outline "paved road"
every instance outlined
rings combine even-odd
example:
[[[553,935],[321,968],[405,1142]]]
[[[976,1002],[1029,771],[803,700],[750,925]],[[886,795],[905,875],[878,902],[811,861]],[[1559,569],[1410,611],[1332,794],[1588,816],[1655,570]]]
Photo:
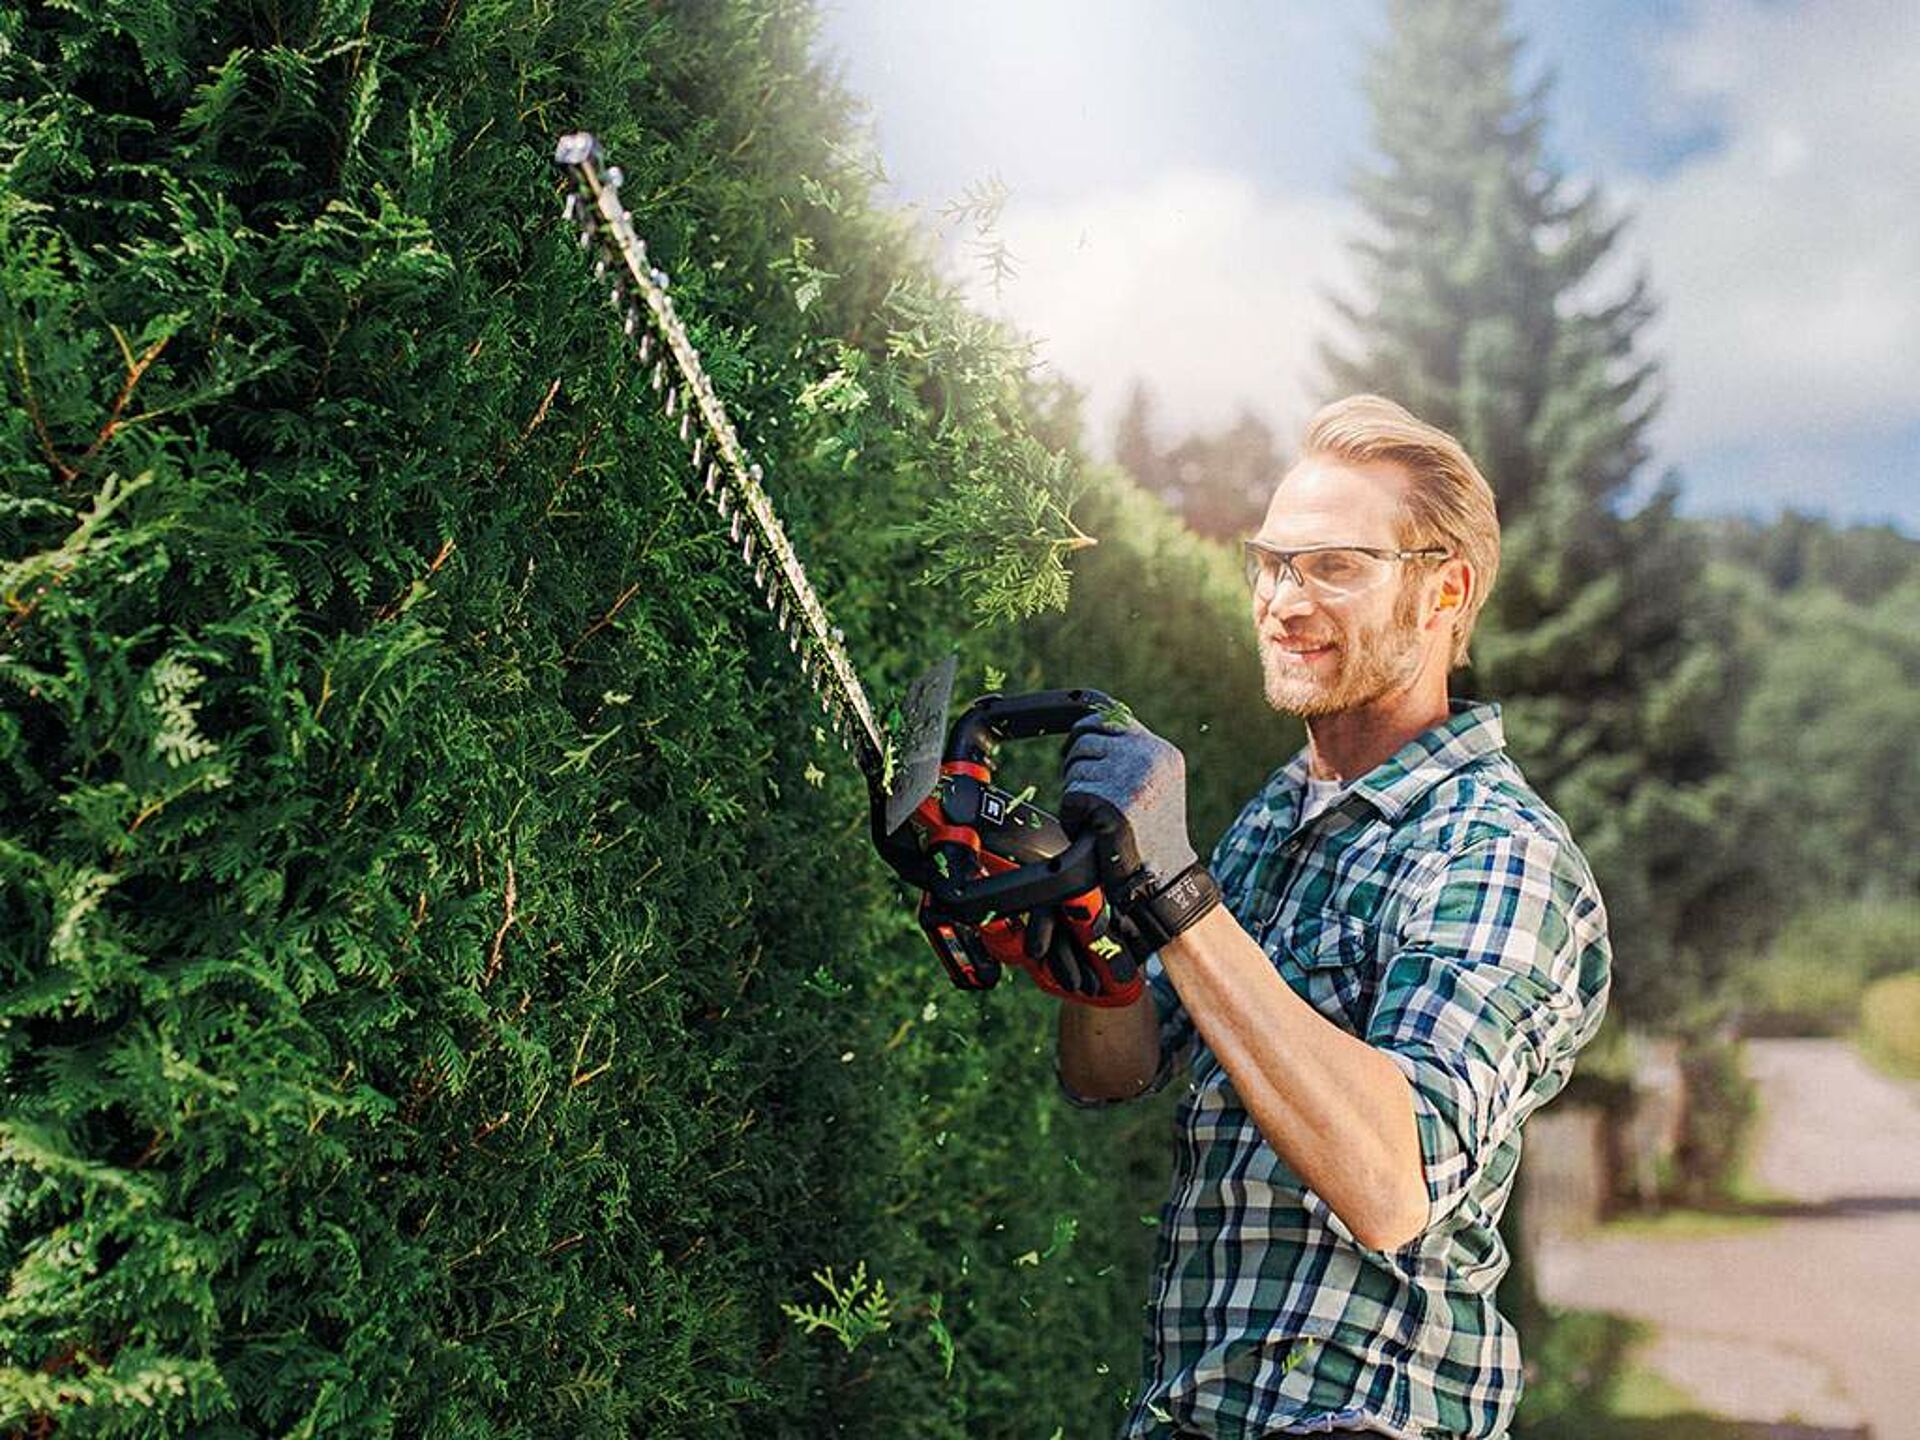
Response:
[[[1870,1070],[1844,1042],[1821,1040],[1751,1041],[1747,1064],[1761,1094],[1761,1129],[1752,1174],[1763,1188],[1783,1198],[1777,1220],[1764,1228],[1689,1238],[1613,1235],[1548,1241],[1539,1265],[1542,1293],[1553,1304],[1610,1311],[1652,1321],[1661,1333],[1643,1358],[1697,1396],[1704,1406],[1729,1417],[1840,1428],[1870,1423],[1874,1440],[1920,1440],[1920,1084],[1891,1081]]]

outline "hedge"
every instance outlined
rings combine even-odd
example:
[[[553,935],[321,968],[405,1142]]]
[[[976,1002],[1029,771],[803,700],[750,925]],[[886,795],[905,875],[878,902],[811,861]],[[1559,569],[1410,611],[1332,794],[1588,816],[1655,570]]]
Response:
[[[1070,411],[1032,382],[1019,344],[960,304],[909,227],[878,204],[804,6],[144,5],[80,1],[0,14],[0,322],[7,400],[0,428],[0,1075],[0,1427],[85,1435],[1043,1435],[1104,1430],[1131,1384],[1158,1151],[1155,1119],[1065,1112],[1052,1092],[1049,1006],[1018,990],[970,999],[946,988],[864,835],[864,794],[746,590],[557,224],[547,157],[560,130],[596,128],[627,170],[629,199],[871,685],[883,697],[955,645],[967,677],[1105,684],[1206,756],[1196,829],[1216,827],[1286,745],[1230,666],[1209,667],[1190,640],[1242,622],[1229,580],[1161,514],[1097,480],[1082,521],[1110,527],[1073,609],[1040,627],[1018,622],[1067,598]]]

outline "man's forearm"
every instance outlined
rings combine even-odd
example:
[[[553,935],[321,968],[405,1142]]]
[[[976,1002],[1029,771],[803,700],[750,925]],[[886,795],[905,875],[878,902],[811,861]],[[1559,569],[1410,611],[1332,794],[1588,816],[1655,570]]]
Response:
[[[1110,1008],[1067,1003],[1061,1004],[1058,1037],[1059,1072],[1064,1083],[1076,1094],[1088,1099],[1127,1100],[1144,1093],[1159,1069],[1159,1038],[1157,1013],[1153,1002],[1143,991],[1142,998],[1128,1007]]]
[[[1265,1139],[1365,1245],[1386,1250],[1406,1243],[1426,1227],[1428,1200],[1410,1085],[1399,1068],[1382,1052],[1330,1022],[1292,991],[1267,956],[1224,907],[1217,908],[1161,950],[1161,961],[1204,1040],[1222,1065]]]

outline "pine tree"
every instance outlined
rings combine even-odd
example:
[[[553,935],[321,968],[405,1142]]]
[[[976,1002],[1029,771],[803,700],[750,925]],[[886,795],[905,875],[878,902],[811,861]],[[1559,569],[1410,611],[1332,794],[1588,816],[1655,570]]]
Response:
[[[1115,424],[1114,455],[1116,463],[1139,483],[1151,491],[1156,490],[1160,464],[1160,455],[1156,433],[1152,393],[1144,381],[1136,378],[1130,386],[1126,405]]]
[[[1394,0],[1391,32],[1368,76],[1381,164],[1357,180],[1373,233],[1355,243],[1366,299],[1340,305],[1352,337],[1323,351],[1333,390],[1382,392],[1460,437],[1493,484],[1503,516],[1503,568],[1476,638],[1470,689],[1504,703],[1511,746],[1533,780],[1568,819],[1596,867],[1613,921],[1616,1008],[1642,1023],[1667,1023],[1705,995],[1716,971],[1749,935],[1737,834],[1742,795],[1727,770],[1738,685],[1731,596],[1702,580],[1702,547],[1675,514],[1671,476],[1645,497],[1638,493],[1660,389],[1657,365],[1642,352],[1641,331],[1654,311],[1646,278],[1612,285],[1623,221],[1611,217],[1597,187],[1572,187],[1543,151],[1548,82],[1518,88],[1520,41],[1509,31],[1504,0]]]
[[[1162,462],[1185,525],[1196,534],[1234,546],[1259,527],[1284,466],[1277,452],[1272,428],[1252,411],[1243,409],[1234,421],[1222,430],[1192,434],[1165,451]]]
[[[1612,1009],[1633,1024],[1670,1026],[1704,1005],[1717,973],[1755,931],[1738,815],[1749,802],[1730,772],[1739,680],[1731,594],[1702,580],[1703,549],[1675,515],[1671,476],[1643,501],[1635,488],[1649,457],[1646,432],[1659,400],[1658,366],[1641,351],[1640,333],[1654,311],[1646,278],[1609,286],[1623,222],[1610,216],[1597,187],[1573,188],[1544,154],[1548,81],[1518,87],[1520,41],[1509,31],[1506,0],[1391,0],[1391,30],[1367,77],[1381,163],[1356,181],[1372,233],[1354,245],[1367,298],[1339,305],[1352,338],[1322,351],[1334,392],[1382,392],[1459,437],[1493,484],[1503,519],[1503,566],[1476,635],[1467,692],[1502,701],[1511,751],[1584,846],[1608,904],[1615,959]],[[1503,1226],[1514,1258],[1502,1301],[1531,1342],[1546,1335],[1517,1191]]]

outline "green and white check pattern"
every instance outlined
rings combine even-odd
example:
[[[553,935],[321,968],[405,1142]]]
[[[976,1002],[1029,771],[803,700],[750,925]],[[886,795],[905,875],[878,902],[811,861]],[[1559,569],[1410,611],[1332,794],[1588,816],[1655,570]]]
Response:
[[[1450,720],[1417,738],[1304,825],[1295,825],[1307,768],[1304,752],[1271,778],[1222,839],[1211,862],[1229,908],[1294,989],[1327,1017],[1388,1053],[1411,1082],[1431,1204],[1427,1232],[1393,1253],[1367,1249],[1263,1140],[1217,1060],[1199,1037],[1156,958],[1148,963],[1149,989],[1162,1018],[1163,1074],[1190,1050],[1191,1084],[1178,1114],[1175,1184],[1161,1221],[1143,1389],[1123,1432],[1126,1437],[1210,1436],[1225,1440],[1354,1429],[1403,1437],[1504,1435],[1522,1387],[1517,1337],[1495,1308],[1495,1288],[1509,1261],[1496,1227],[1514,1181],[1523,1119],[1566,1084],[1576,1053],[1598,1028],[1610,967],[1604,908],[1589,870],[1561,820],[1541,802],[1506,755],[1497,707],[1457,705]]]

